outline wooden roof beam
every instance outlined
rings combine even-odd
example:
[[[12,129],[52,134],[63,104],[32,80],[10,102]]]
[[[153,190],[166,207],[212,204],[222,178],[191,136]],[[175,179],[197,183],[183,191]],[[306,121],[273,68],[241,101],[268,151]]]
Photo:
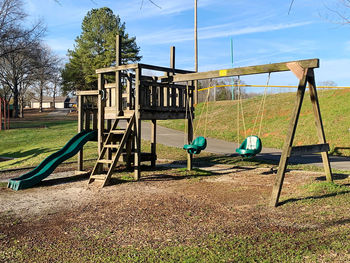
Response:
[[[305,69],[310,68],[319,68],[319,59],[307,59],[309,60],[290,61],[288,62],[276,63],[244,67],[224,69],[204,72],[183,74],[179,74],[172,76],[173,82],[186,81],[206,79],[226,77],[237,76],[258,74],[274,72],[291,71],[287,64],[290,64],[291,62],[296,63],[301,67]]]

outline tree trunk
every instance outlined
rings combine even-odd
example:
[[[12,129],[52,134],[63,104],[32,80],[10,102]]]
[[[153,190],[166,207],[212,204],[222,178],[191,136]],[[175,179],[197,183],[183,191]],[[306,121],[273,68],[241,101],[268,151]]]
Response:
[[[56,90],[54,90],[53,93],[53,107],[55,110],[55,104],[56,94]]]
[[[13,107],[14,114],[13,117],[15,118],[19,118],[19,106],[18,108],[19,102],[18,104],[19,99],[18,88],[18,84],[16,83],[14,83],[13,94],[14,98]]]
[[[24,99],[21,95],[20,100],[20,109],[19,114],[20,118],[24,118]]]
[[[43,86],[41,82],[40,84],[40,88],[39,103],[39,112],[42,112],[43,110],[42,106],[43,94]]]

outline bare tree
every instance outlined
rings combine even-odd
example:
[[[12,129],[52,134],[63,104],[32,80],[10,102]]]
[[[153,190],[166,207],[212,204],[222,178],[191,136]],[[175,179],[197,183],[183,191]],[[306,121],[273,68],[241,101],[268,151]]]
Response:
[[[22,24],[27,15],[23,11],[23,2],[20,0],[0,0],[0,57],[12,52],[15,52],[26,48],[29,42],[34,42],[44,34],[45,28],[40,21],[28,28],[24,28]],[[27,41],[23,41],[24,38]]]
[[[24,91],[22,91],[22,88],[26,89],[28,84],[32,82],[33,76],[33,67],[35,58],[32,51],[34,46],[28,46],[27,49],[22,49],[15,52],[9,52],[4,54],[0,58],[0,82],[4,88],[5,87],[11,90],[13,96],[14,104],[13,102],[14,110],[14,117],[17,118],[19,117],[19,98],[21,94],[23,95]]]
[[[47,46],[40,45],[35,50],[36,54],[35,71],[36,80],[35,84],[37,92],[39,96],[39,112],[42,112],[43,108],[42,107],[43,93],[46,87],[55,77],[59,71],[58,66],[61,60],[55,55],[52,52]]]

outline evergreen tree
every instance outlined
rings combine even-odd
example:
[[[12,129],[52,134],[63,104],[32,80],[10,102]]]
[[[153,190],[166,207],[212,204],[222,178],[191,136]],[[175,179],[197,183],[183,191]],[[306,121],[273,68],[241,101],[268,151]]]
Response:
[[[140,48],[136,45],[136,37],[130,37],[126,32],[125,22],[123,24],[118,16],[114,15],[111,9],[104,7],[105,8],[93,9],[87,13],[82,22],[82,31],[81,35],[77,37],[75,41],[74,50],[68,50],[69,61],[62,70],[62,81],[63,91],[66,93],[76,90],[96,89],[97,85],[97,76],[94,71],[99,68],[108,67],[115,65],[116,34],[120,34],[122,38],[122,53],[121,55],[122,63],[136,62],[140,60],[139,52]]]

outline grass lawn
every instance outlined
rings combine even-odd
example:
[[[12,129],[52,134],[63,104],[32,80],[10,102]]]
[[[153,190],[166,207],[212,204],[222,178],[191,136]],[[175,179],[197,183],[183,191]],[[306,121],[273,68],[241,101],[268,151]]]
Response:
[[[321,168],[303,167],[304,171],[291,171],[287,173],[281,197],[282,205],[277,208],[267,207],[274,175],[270,169],[276,167],[276,163],[263,162],[255,159],[243,161],[239,158],[202,154],[194,158],[195,164],[214,164],[229,171],[218,173],[199,170],[188,172],[184,169],[159,168],[155,170],[144,170],[140,181],[133,183],[132,172],[124,171],[118,175],[121,180],[103,189],[86,187],[86,178],[58,183],[44,182],[36,187],[16,192],[0,185],[0,199],[4,202],[0,209],[0,262],[311,262],[350,262],[350,222],[349,218],[350,200],[350,179],[348,173],[334,170],[335,183],[325,183]],[[0,162],[0,169],[37,165],[47,156],[62,147],[76,132],[76,121],[72,117],[54,120],[45,115],[39,120],[13,123],[19,128],[0,132],[0,156],[15,157],[10,161]],[[186,152],[181,149],[157,145],[158,158],[182,161],[186,160]],[[96,158],[96,142],[89,142],[85,148],[86,159]],[[143,141],[143,151],[150,151],[149,142]],[[292,169],[301,166],[287,166]]]

